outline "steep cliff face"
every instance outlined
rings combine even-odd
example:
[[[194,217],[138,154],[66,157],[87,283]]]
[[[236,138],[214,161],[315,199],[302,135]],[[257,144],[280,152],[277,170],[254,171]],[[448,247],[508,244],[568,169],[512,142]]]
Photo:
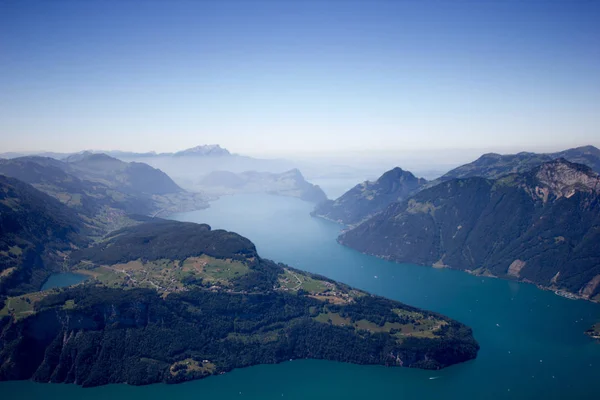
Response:
[[[385,173],[375,182],[365,182],[356,186],[336,200],[328,201],[318,205],[311,215],[319,217],[349,225],[353,225],[358,223],[382,210],[392,202],[400,201],[420,190],[427,181],[397,167]]]
[[[47,309],[19,322],[7,322],[5,327],[0,332],[0,380],[11,380],[32,379],[42,382],[65,382],[90,385],[104,381],[103,376],[116,373],[127,374],[125,368],[135,360],[128,359],[126,350],[123,354],[105,354],[119,341],[127,341],[139,329],[146,328],[149,324],[158,322],[151,320],[152,313],[149,308],[152,303],[150,298],[133,298],[132,293],[124,293],[123,297],[112,304],[96,304],[76,310],[71,310],[60,307]],[[146,379],[149,384],[156,375],[150,374]],[[120,381],[112,377],[111,381]],[[139,339],[141,332],[136,333]]]
[[[361,251],[401,262],[409,262],[427,265],[437,264],[480,273],[489,273],[502,277],[512,277],[566,290],[592,298],[600,293],[594,279],[600,272],[600,215],[599,176],[588,167],[560,159],[545,163],[525,173],[508,175],[497,180],[478,178],[454,179],[425,190],[403,202],[390,205],[386,210],[339,237],[340,242]]]
[[[589,168],[567,162],[563,158],[555,161],[546,163],[535,169],[535,178],[539,184],[536,188],[536,192],[540,190],[544,193],[544,200],[548,201],[548,195],[551,195],[558,199],[563,196],[567,198],[578,192],[587,193],[592,193],[597,192],[600,188],[598,174],[590,173]]]

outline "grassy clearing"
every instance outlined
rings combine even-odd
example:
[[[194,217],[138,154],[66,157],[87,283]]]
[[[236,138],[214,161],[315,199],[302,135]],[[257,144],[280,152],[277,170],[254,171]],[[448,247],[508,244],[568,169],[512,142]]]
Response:
[[[359,320],[353,325],[358,329],[366,330],[373,333],[378,332],[389,332],[393,329],[400,330],[408,326],[403,324],[386,322],[382,327],[372,322],[365,320]]]
[[[327,313],[322,313],[318,315],[318,316],[314,318],[317,322],[326,323],[330,323],[336,326],[345,326],[352,325],[350,318],[345,318],[341,316],[337,313],[325,312]]]
[[[328,289],[327,288],[324,281],[316,280],[312,278],[304,276],[301,276],[300,280],[303,280],[302,287],[302,289],[308,292],[313,293],[319,293],[323,292]]]
[[[191,273],[195,276],[210,282],[215,282],[223,284],[227,284],[232,280],[249,272],[249,267],[238,261],[218,259],[206,256],[188,258],[184,261],[181,270],[181,274]]]
[[[9,253],[13,255],[18,256],[22,255],[22,250],[20,247],[16,246],[11,246],[9,249]]]
[[[296,291],[301,289],[312,294],[322,293],[335,287],[336,286],[327,282],[311,278],[311,277],[298,273],[292,271],[288,269],[284,269],[284,274],[280,275],[279,279],[280,287],[285,290]]]
[[[426,338],[435,338],[436,336],[434,332],[447,322],[431,319],[421,319],[413,323],[403,324],[396,322],[393,323],[387,322],[382,326],[367,320],[360,320],[353,323],[350,318],[345,318],[337,313],[325,312],[318,315],[314,320],[323,323],[329,323],[336,326],[352,326],[356,329],[367,331],[371,333],[385,332],[393,334],[399,341],[408,336]]]
[[[197,361],[191,358],[186,359],[175,363],[170,366],[170,373],[174,376],[181,373],[198,372],[204,375],[209,375],[215,372],[216,368],[215,364],[214,364],[207,360]]]
[[[348,304],[354,300],[348,295],[344,293],[327,293],[325,294],[313,295],[309,295],[309,297],[316,299],[320,301],[331,303],[331,304],[342,305]]]
[[[110,268],[110,267],[101,266],[90,270],[76,270],[73,272],[80,274],[87,275],[92,277],[99,283],[108,287],[122,287],[126,282],[126,275]]]
[[[399,309],[393,309],[392,311],[398,315],[398,316],[412,319],[417,320],[423,319],[424,317],[422,313]]]
[[[35,303],[50,294],[50,292],[46,291],[44,292],[36,292],[14,297],[10,297],[6,300],[4,308],[0,312],[0,317],[13,314],[16,320],[35,314],[34,307]]]
[[[71,194],[72,193],[62,192],[55,192],[54,195],[58,200],[67,205],[72,206],[80,206],[82,205],[81,200],[81,194],[77,193]]]
[[[165,293],[175,292],[185,290],[188,285],[202,285],[231,286],[232,280],[249,272],[249,267],[239,261],[217,259],[206,256],[189,258],[181,262],[177,260],[157,260],[150,262],[145,262],[137,260],[126,263],[109,266],[97,266],[84,262],[80,265],[85,268],[94,267],[90,269],[78,270],[74,272],[90,275],[100,284],[111,287],[134,288],[138,287],[149,288]]]
[[[75,308],[75,304],[74,300],[67,300],[64,305],[63,308],[63,309],[68,310],[73,309]]]
[[[293,293],[302,290],[308,293],[308,296],[321,301],[341,305],[348,304],[354,301],[354,299],[366,294],[353,289],[348,291],[339,287],[339,286],[329,282],[313,278],[307,275],[284,268],[284,274],[279,275],[279,290],[292,292]]]

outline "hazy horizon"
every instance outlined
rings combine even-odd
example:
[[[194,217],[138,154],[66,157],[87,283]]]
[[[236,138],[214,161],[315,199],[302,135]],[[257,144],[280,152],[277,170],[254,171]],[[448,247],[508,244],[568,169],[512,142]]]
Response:
[[[462,154],[483,154],[487,153],[514,154],[521,152],[544,153],[551,153],[578,147],[593,146],[600,149],[600,141],[593,140],[585,143],[569,143],[549,145],[527,146],[501,146],[503,145],[485,147],[449,148],[418,148],[374,149],[368,148],[360,149],[350,148],[334,150],[326,149],[319,149],[299,151],[292,149],[280,149],[272,152],[252,151],[234,151],[230,148],[217,143],[201,143],[185,148],[177,148],[173,150],[154,149],[148,150],[139,150],[135,148],[119,148],[115,147],[97,148],[83,148],[70,151],[58,147],[38,149],[29,148],[17,149],[3,149],[2,153],[36,154],[47,153],[70,154],[86,152],[118,152],[146,154],[144,153],[169,154],[190,149],[198,146],[217,145],[235,155],[276,159],[282,157],[288,157],[300,159],[337,158],[352,157],[358,155],[374,156],[385,155],[391,156],[401,154],[407,154],[413,156],[421,154],[439,153]]]
[[[52,151],[73,152],[85,149],[170,152],[206,143],[218,143],[236,154],[285,156],[292,154],[471,149],[508,153],[522,151],[552,151],[589,144],[600,146],[600,23],[600,2],[550,1],[508,1],[494,2],[373,2],[355,1],[285,2],[263,1],[235,2],[52,2],[40,1],[0,3],[0,145],[4,151]]]

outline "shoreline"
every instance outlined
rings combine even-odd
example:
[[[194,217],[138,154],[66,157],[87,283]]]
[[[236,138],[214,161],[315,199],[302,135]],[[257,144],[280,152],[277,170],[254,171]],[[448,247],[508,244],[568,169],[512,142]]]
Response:
[[[551,291],[556,295],[571,300],[582,300],[597,304],[600,304],[600,299],[597,300],[592,298],[584,297],[578,294],[562,289],[556,287],[546,286],[524,279],[499,277],[490,273],[486,270],[485,272],[480,272],[476,270],[470,270],[454,268],[445,264],[442,266],[434,264],[423,264],[405,261],[401,262],[390,257],[383,256],[360,251],[341,242],[338,237],[335,241],[339,244],[357,251],[363,254],[371,256],[398,264],[406,263],[440,270],[446,268],[461,272],[465,272],[473,276],[485,277],[499,279],[506,281],[511,281],[519,283],[530,284],[543,291]],[[600,321],[583,333],[600,342]],[[593,334],[594,326],[598,326],[598,334]]]

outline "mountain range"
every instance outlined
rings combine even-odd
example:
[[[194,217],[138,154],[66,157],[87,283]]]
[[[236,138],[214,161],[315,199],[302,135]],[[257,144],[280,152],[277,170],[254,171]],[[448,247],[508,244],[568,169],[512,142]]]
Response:
[[[0,153],[0,158],[10,159],[28,156],[35,156],[46,157],[62,160],[67,158],[84,154],[104,154],[121,159],[161,157],[176,156],[176,157],[185,156],[228,156],[232,155],[227,149],[223,148],[217,144],[201,145],[176,152],[164,152],[158,153],[153,151],[144,153],[114,150],[90,150],[71,153],[49,152],[12,152]]]
[[[324,202],[317,205],[311,215],[320,217],[329,220],[349,225],[354,225],[379,212],[391,203],[401,200],[417,192],[428,182],[424,179],[416,177],[410,172],[397,167],[383,174],[375,183],[367,181],[357,185],[337,199]]]
[[[517,154],[507,155],[502,155],[494,153],[485,154],[471,163],[466,164],[456,168],[443,175],[439,180],[444,181],[451,179],[478,176],[493,179],[498,178],[509,173],[524,172],[545,162],[556,159],[563,158],[571,162],[586,165],[596,172],[600,173],[600,150],[593,146],[588,145],[553,153],[540,153],[522,152]]]
[[[199,180],[196,187],[200,190],[206,193],[218,195],[245,193],[268,193],[297,198],[318,204],[327,200],[327,197],[321,188],[306,181],[301,172],[297,169],[293,169],[282,173],[273,173],[267,172],[247,171],[240,173],[235,173],[228,171],[214,171],[203,177]]]
[[[145,384],[160,382],[174,383],[208,376],[260,363],[276,363],[291,359],[312,358],[354,363],[436,369],[475,358],[479,348],[470,328],[450,318],[366,293],[330,279],[304,272],[261,258],[251,241],[232,232],[211,229],[208,225],[162,220],[158,218],[139,218],[129,225],[100,237],[85,215],[28,184],[13,178],[0,176],[0,218],[2,262],[0,268],[0,380],[31,379],[36,381],[74,383],[87,387],[112,383]],[[38,291],[44,279],[51,273],[60,270],[89,275],[89,283],[68,288]],[[90,165],[116,164],[105,157],[70,161],[78,164],[76,171],[84,175]],[[93,179],[104,180],[108,177],[94,171]]]
[[[555,153],[541,154],[525,152],[511,155],[503,155],[492,153],[485,154],[473,162],[458,167],[448,172],[435,180],[427,181],[422,178],[417,178],[410,172],[397,167],[385,173],[375,182],[365,182],[356,186],[337,199],[318,205],[313,212],[313,216],[320,217],[347,225],[353,226],[372,216],[394,202],[400,201],[424,189],[433,187],[442,182],[457,178],[476,177],[495,179],[510,173],[524,172],[545,162],[560,158],[564,158],[571,162],[587,165],[595,171],[600,173],[600,150],[592,146],[583,146]]]
[[[572,163],[562,158],[545,162],[524,172],[510,173],[495,179],[473,177],[450,179],[426,189],[403,201],[392,203],[380,213],[341,235],[338,242],[364,252],[395,261],[449,267],[475,273],[522,280],[535,283],[545,287],[567,291],[588,299],[600,300],[600,176],[588,166]]]
[[[71,156],[63,161],[48,158],[31,156],[0,161],[0,174],[16,178],[32,185],[38,189],[62,202],[87,218],[88,223],[101,227],[106,232],[119,226],[124,220],[126,214],[155,215],[159,212],[165,214],[173,212],[205,208],[209,205],[202,194],[187,192],[180,187],[165,173],[146,164],[134,162],[128,163],[103,154],[84,153]]]

